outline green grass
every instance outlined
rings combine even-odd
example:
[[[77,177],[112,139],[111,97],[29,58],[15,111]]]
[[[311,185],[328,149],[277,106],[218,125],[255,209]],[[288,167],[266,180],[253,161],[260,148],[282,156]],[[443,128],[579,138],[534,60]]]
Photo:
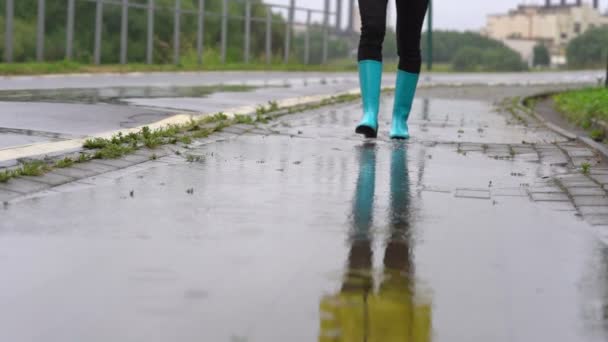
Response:
[[[608,89],[604,88],[586,88],[557,94],[553,97],[557,110],[563,114],[570,121],[586,129],[592,128],[594,120],[600,120],[608,122]]]
[[[591,168],[591,164],[587,163],[583,163],[581,166],[581,170],[583,174],[588,175],[590,172]]]
[[[55,167],[58,168],[67,168],[73,166],[75,163],[76,162],[68,157],[65,158],[60,160],[55,163]]]

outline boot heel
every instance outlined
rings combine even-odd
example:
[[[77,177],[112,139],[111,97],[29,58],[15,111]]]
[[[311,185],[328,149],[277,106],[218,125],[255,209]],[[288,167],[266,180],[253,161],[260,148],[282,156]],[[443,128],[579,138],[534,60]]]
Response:
[[[375,130],[372,128],[368,126],[358,126],[355,131],[358,134],[362,134],[367,138],[377,138],[377,130]]]

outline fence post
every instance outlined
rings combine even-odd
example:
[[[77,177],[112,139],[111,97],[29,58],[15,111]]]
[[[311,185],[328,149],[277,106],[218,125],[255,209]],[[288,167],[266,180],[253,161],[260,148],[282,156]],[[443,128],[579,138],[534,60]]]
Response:
[[[290,0],[290,3],[288,11],[288,20],[286,26],[285,36],[284,57],[284,63],[287,64],[289,63],[290,53],[291,37],[292,29],[294,21],[295,3],[295,0]]]
[[[226,64],[227,44],[227,40],[228,18],[228,0],[223,0],[222,11],[221,34],[221,60],[222,64]]]
[[[45,32],[45,0],[38,0],[37,26],[37,38],[36,57],[38,62],[42,62],[44,59],[44,54]]]
[[[244,61],[245,63],[249,63],[250,55],[250,47],[251,25],[251,9],[252,5],[250,0],[245,0],[245,28],[244,51]]]
[[[349,0],[348,17],[348,32],[352,34],[354,31],[354,1],[356,0]]]
[[[342,11],[342,0],[336,0],[336,32],[340,32],[341,31],[342,19],[341,21]]]
[[[272,60],[272,10],[270,6],[267,7],[266,20],[266,40],[265,44],[266,50],[266,60],[267,64],[270,64]]]
[[[197,47],[198,63],[200,66],[203,62],[204,37],[204,30],[205,8],[205,0],[199,0],[198,13],[198,18],[197,41]]]
[[[68,3],[67,17],[66,38],[66,51],[65,55],[67,60],[72,60],[73,56],[74,27],[75,5],[75,0],[69,0]]]
[[[5,57],[4,55],[5,62],[9,63],[13,62],[13,27],[14,9],[14,5],[13,0],[6,0],[5,17]]]
[[[304,63],[309,65],[310,61],[310,36],[311,24],[312,10],[308,9],[307,11],[306,30],[305,39],[304,54],[305,52],[304,59]]]
[[[96,5],[96,15],[95,26],[94,59],[94,63],[98,66],[101,62],[101,52],[102,36],[103,14],[103,0],[97,0]]]
[[[127,63],[128,35],[128,0],[122,0],[121,28],[120,51],[120,63],[125,64]]]
[[[181,4],[181,0],[175,0],[174,26],[174,62],[177,66],[180,62],[180,34],[181,28],[180,30]]]
[[[606,70],[605,83],[605,87],[608,88],[608,52],[607,55],[607,65]]]
[[[428,6],[427,21],[428,26],[427,39],[427,71],[431,71],[433,67],[433,1],[429,0]]]
[[[328,39],[329,17],[329,7],[330,5],[329,0],[325,0],[324,12],[323,27],[323,45],[322,64],[326,64],[328,57]]]
[[[147,37],[146,60],[146,64],[153,64],[154,60],[154,33],[155,11],[155,0],[148,0],[147,13]]]

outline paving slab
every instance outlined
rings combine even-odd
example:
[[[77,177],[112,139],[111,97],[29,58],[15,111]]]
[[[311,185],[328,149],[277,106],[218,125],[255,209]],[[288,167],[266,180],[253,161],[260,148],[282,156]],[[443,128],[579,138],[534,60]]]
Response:
[[[574,196],[573,198],[576,206],[608,206],[608,197],[604,196]]]
[[[36,177],[20,177],[29,181],[42,183],[46,184],[50,186],[55,186],[70,182],[75,180],[74,178],[54,173],[47,173],[42,176]]]
[[[14,199],[22,195],[21,194],[21,193],[11,191],[2,189],[0,187],[0,202],[3,203],[10,200]],[[1,186],[1,182],[0,184]]]
[[[8,182],[4,183],[0,183],[0,190],[6,190],[19,193],[24,194],[40,191],[46,189],[50,187],[50,185],[35,181],[33,181],[21,178],[11,178]]]
[[[530,193],[530,195],[533,201],[540,202],[568,202],[570,201],[569,197],[565,194],[561,193]]]
[[[592,188],[590,187],[571,187],[567,189],[568,193],[572,196],[606,196],[607,194],[605,190],[603,188],[599,187]]]

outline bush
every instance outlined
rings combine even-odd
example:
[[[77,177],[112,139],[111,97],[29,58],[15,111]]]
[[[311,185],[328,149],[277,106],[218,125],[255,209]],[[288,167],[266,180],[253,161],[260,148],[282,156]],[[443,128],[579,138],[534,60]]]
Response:
[[[545,45],[543,44],[539,44],[534,47],[533,54],[534,54],[533,59],[533,65],[536,66],[549,66],[551,62],[550,59],[550,55],[549,51]]]
[[[459,49],[454,56],[452,60],[452,66],[454,70],[459,71],[518,71],[525,70],[526,66],[518,53],[504,46],[499,48],[494,48],[484,49],[476,47],[464,47]]]
[[[590,29],[578,37],[572,40],[568,45],[566,51],[568,63],[568,66],[574,68],[591,68],[604,67],[608,52],[608,27],[598,28]]]
[[[504,44],[499,41],[482,36],[480,34],[472,32],[444,31],[433,31],[433,61],[439,63],[449,63],[453,61],[454,53],[465,47],[475,47],[483,50],[499,48],[505,48]],[[422,36],[421,46],[422,50],[423,60],[426,60],[428,50],[427,47],[427,33],[425,32]]]

